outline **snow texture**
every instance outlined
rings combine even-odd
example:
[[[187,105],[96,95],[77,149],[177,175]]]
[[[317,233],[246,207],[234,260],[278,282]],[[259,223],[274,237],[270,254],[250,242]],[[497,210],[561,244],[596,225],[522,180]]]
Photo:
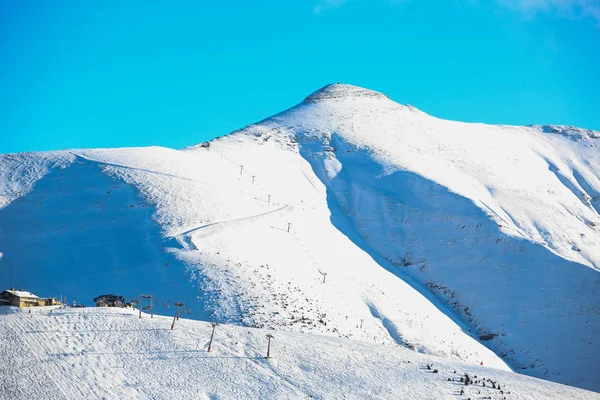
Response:
[[[31,293],[26,291],[8,290],[5,291],[7,292],[21,298],[40,298],[34,294]]]
[[[212,326],[205,322],[181,319],[170,329],[172,318],[143,314],[142,320],[132,309],[89,308],[83,309],[37,308],[30,312],[3,306],[0,316],[0,360],[0,398],[37,400],[54,399],[232,399],[467,399],[598,399],[595,393],[510,372],[424,355],[405,349],[329,337],[278,332],[227,325],[217,325],[210,353],[207,351]],[[266,359],[267,333],[275,334],[271,344],[270,358]],[[474,382],[466,387],[461,381],[467,374]]]

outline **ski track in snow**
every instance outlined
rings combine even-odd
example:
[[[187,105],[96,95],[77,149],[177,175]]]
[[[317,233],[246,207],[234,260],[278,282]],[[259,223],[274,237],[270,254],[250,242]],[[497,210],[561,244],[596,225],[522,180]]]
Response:
[[[184,250],[198,250],[192,239],[192,234],[198,233],[201,229],[204,237],[206,235],[205,230],[220,228],[226,228],[226,227],[234,224],[238,224],[251,221],[264,216],[291,208],[289,205],[285,205],[276,209],[258,214],[240,218],[212,223],[190,229],[184,232],[179,233],[171,236],[177,239],[179,243],[183,246]]]

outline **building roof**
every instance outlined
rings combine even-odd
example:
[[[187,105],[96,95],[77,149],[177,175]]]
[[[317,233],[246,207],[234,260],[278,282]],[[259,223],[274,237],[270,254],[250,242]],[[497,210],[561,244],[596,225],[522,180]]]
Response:
[[[29,292],[23,291],[9,290],[5,290],[5,292],[7,292],[17,297],[22,298],[39,298],[39,297]]]

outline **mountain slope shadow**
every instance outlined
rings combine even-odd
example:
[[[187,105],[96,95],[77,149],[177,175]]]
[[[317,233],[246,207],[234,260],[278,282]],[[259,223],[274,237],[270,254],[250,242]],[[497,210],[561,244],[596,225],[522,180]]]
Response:
[[[207,299],[186,279],[186,269],[171,248],[179,246],[174,240],[168,241],[162,237],[160,226],[152,219],[153,207],[145,203],[134,188],[103,173],[99,165],[79,158],[68,168],[54,168],[43,178],[36,183],[31,192],[15,200],[0,211],[0,252],[4,253],[0,261],[0,281],[9,286],[15,285],[43,296],[66,296],[68,301],[91,305],[93,297],[107,293],[115,293],[126,296],[127,300],[138,297],[141,292],[155,294],[156,313],[169,314],[173,313],[172,301],[183,301],[195,317],[204,318],[211,314],[206,308]]]
[[[503,358],[515,370],[530,375],[593,390],[600,390],[600,376],[596,373],[595,364],[600,352],[600,344],[596,339],[600,329],[600,273],[586,266],[561,258],[539,244],[505,235],[494,221],[470,200],[451,192],[447,188],[409,171],[399,170],[389,173],[366,150],[357,148],[334,134],[331,141],[297,135],[301,153],[327,188],[327,200],[333,225],[373,258],[380,265],[416,289],[465,330]],[[337,168],[330,168],[336,162],[340,163]]]

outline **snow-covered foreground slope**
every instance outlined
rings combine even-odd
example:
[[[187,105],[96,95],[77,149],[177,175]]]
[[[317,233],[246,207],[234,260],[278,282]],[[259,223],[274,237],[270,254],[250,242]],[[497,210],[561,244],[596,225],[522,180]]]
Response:
[[[35,309],[30,315],[26,311],[13,309],[5,316],[4,310],[0,317],[0,360],[0,399],[244,399],[251,398],[274,399],[338,398],[385,399],[594,399],[599,397],[594,393],[509,372],[424,355],[403,349],[337,338],[275,332],[269,360],[265,359],[267,343],[266,334],[272,331],[225,325],[217,326],[210,354],[206,351],[211,333],[210,323],[180,319],[170,331],[171,318],[145,315],[140,320],[136,311],[121,309],[54,309]],[[467,386],[459,381],[466,373],[477,383]]]
[[[455,360],[504,369],[514,368],[523,373],[599,391],[600,383],[596,365],[600,352],[600,275],[598,271],[598,166],[593,132],[569,128],[504,127],[443,121],[391,101],[379,93],[344,85],[334,85],[317,92],[295,108],[212,142],[179,151],[156,147],[62,152],[0,156],[3,203],[0,213],[0,282],[24,287],[43,296],[63,296],[88,304],[99,294],[115,292],[132,298],[142,292],[156,294],[158,313],[171,313],[173,301],[183,301],[187,317],[286,331],[317,333],[403,347]]]

